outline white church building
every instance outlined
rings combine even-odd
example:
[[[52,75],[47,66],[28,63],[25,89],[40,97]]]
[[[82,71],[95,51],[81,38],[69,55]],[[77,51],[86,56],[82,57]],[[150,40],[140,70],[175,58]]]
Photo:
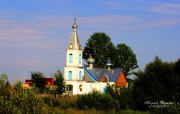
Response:
[[[128,83],[127,82],[122,69],[121,68],[111,69],[110,68],[111,64],[110,61],[107,63],[108,69],[103,69],[93,68],[94,59],[90,56],[87,62],[89,65],[89,67],[84,66],[83,63],[82,59],[83,51],[78,37],[77,30],[78,27],[76,23],[76,19],[74,19],[74,23],[72,27],[73,28],[73,32],[71,36],[70,41],[67,47],[66,52],[66,64],[64,68],[64,78],[66,89],[66,94],[73,94],[73,95],[89,93],[90,92],[94,89],[95,89],[103,93],[105,92],[107,84],[108,82],[110,85],[114,84],[117,86],[121,87],[123,86],[127,86]]]

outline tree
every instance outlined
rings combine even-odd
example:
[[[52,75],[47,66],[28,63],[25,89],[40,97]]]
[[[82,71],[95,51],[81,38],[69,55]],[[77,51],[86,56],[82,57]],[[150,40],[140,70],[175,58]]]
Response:
[[[0,97],[3,96],[9,97],[10,93],[9,88],[10,88],[10,84],[8,80],[8,75],[6,74],[1,74],[0,77]]]
[[[156,102],[164,101],[169,102],[178,102],[180,101],[179,96],[179,91],[180,85],[179,87],[180,80],[180,76],[176,71],[176,69],[178,65],[178,61],[174,63],[170,62],[162,62],[162,61],[159,57],[155,57],[154,61],[147,64],[143,72],[141,71],[136,73],[137,77],[138,78],[134,81],[134,85],[132,90],[134,99],[136,106],[137,109],[144,110],[148,109],[148,106],[147,106],[143,103],[147,101]]]
[[[42,90],[43,89],[45,89],[46,79],[44,78],[46,78],[43,73],[39,71],[34,71],[36,72],[31,72],[31,78],[33,82],[36,86],[37,87]]]
[[[116,50],[116,57],[113,59],[115,64],[114,65],[115,67],[119,67],[123,69],[126,76],[130,75],[132,74],[131,70],[132,71],[138,67],[137,62],[136,56],[132,49],[128,46],[125,44],[118,44]]]
[[[128,46],[125,44],[119,44],[116,46],[112,43],[110,37],[104,33],[100,32],[99,33],[95,33],[91,36],[90,37],[86,43],[86,45],[84,48],[83,54],[83,58],[87,60],[90,56],[90,53],[95,60],[94,66],[99,68],[103,68],[105,67],[105,63],[110,59],[113,64],[112,68],[113,67],[116,68],[118,67],[123,68],[124,71],[126,75],[127,76],[131,74],[131,71],[138,67],[137,62],[136,56],[132,49]]]
[[[65,86],[64,79],[60,70],[56,70],[58,71],[55,73],[54,72],[55,81],[54,79],[54,84],[57,86],[56,91],[58,94],[61,94],[65,92]]]
[[[107,61],[109,57],[111,59],[114,54],[113,53],[115,49],[115,47],[113,43],[111,41],[110,37],[104,33],[102,32],[98,32],[100,33],[95,33],[92,35],[90,37],[86,43],[86,47],[85,45],[83,53],[83,58],[87,60],[90,56],[90,53],[95,60],[94,66],[100,68],[106,67],[105,66],[105,64]]]

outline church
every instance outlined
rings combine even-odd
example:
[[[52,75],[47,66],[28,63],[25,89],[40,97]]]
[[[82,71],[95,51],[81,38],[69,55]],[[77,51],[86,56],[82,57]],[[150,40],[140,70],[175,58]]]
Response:
[[[113,85],[113,84],[117,86],[118,87],[126,87],[129,85],[128,84],[122,69],[120,68],[112,69],[110,68],[112,64],[109,59],[106,64],[107,68],[108,69],[103,69],[95,68],[94,69],[93,64],[95,61],[91,55],[87,60],[88,66],[88,67],[85,65],[83,65],[83,60],[82,53],[83,55],[83,50],[78,37],[77,30],[78,26],[76,23],[76,19],[74,19],[74,24],[72,25],[73,31],[71,36],[70,41],[67,47],[66,52],[66,64],[64,68],[64,78],[66,89],[66,94],[76,95],[79,94],[83,94],[88,93],[94,90],[94,89],[103,93],[105,92],[107,84]]]

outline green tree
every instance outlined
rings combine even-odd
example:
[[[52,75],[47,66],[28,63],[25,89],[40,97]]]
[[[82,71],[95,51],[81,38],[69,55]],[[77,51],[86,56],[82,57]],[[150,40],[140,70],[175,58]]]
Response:
[[[132,90],[134,99],[136,106],[137,109],[143,110],[147,110],[148,108],[148,106],[143,103],[147,101],[155,102],[159,101],[174,102],[179,102],[179,91],[180,84],[179,86],[180,80],[180,75],[177,75],[179,74],[174,71],[176,71],[175,69],[177,65],[179,60],[178,61],[174,63],[162,62],[161,58],[155,57],[154,61],[147,64],[144,71],[143,72],[141,71],[137,72],[136,74],[138,78],[134,81],[133,89]]]
[[[34,71],[36,72],[31,72],[31,78],[33,82],[36,86],[36,88],[37,86],[40,90],[45,89],[46,79],[44,78],[46,78],[43,73],[39,71]]]
[[[128,46],[125,44],[118,44],[116,50],[116,57],[113,59],[115,64],[114,65],[115,67],[119,67],[123,69],[126,76],[131,75],[133,70],[137,68],[138,67],[137,62],[136,56],[132,49]]]
[[[55,81],[54,79],[54,84],[57,86],[56,91],[58,94],[61,94],[65,92],[65,86],[64,79],[60,70],[56,70],[58,71],[55,73],[54,72]]]
[[[94,65],[97,67],[101,68],[105,67],[105,63],[107,62],[108,58],[112,59],[113,53],[115,49],[115,47],[113,43],[111,41],[110,37],[104,33],[102,32],[97,33],[95,32],[94,34],[90,36],[90,37],[86,43],[86,47],[85,45],[83,53],[83,58],[87,60],[90,56],[91,53],[92,57],[96,60],[95,61]]]
[[[94,66],[99,68],[103,68],[105,67],[105,63],[110,59],[113,64],[112,68],[113,67],[116,68],[118,67],[123,68],[124,72],[125,72],[126,76],[130,75],[134,69],[138,67],[137,62],[136,56],[132,49],[128,46],[125,44],[119,44],[116,46],[112,43],[110,37],[104,33],[102,32],[98,32],[100,33],[95,33],[92,35],[90,37],[86,43],[86,45],[84,48],[83,54],[83,58],[87,60],[90,56],[90,53],[95,60]]]
[[[0,79],[0,96],[4,96],[9,97],[10,95],[10,94],[9,87],[10,89],[10,84],[8,80],[8,75],[6,74],[1,74]]]

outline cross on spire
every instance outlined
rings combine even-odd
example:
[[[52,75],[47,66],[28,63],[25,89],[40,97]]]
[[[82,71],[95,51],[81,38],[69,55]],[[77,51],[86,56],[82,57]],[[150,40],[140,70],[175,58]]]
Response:
[[[74,18],[74,23],[76,26],[76,18]]]
[[[76,18],[74,18],[74,23],[72,27],[74,30],[75,32],[78,26],[76,23]]]

